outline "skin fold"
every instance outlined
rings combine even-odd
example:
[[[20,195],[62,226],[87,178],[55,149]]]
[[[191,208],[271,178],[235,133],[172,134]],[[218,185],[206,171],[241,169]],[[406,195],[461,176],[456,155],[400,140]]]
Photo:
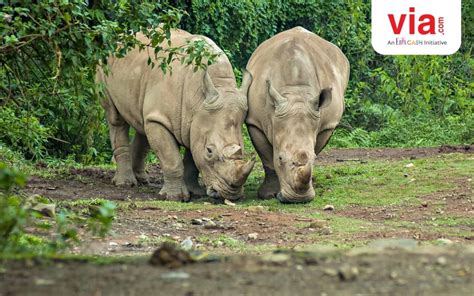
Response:
[[[212,40],[203,36],[193,35],[182,30],[172,30],[170,40],[173,47],[182,46],[192,40],[204,40],[212,51],[220,54],[216,61],[205,70],[193,71],[193,65],[186,66],[177,61],[171,62],[172,72],[163,73],[159,67],[150,67],[147,63],[148,58],[154,55],[152,47],[141,51],[134,49],[123,58],[109,58],[108,63],[110,71],[106,76],[101,68],[97,73],[97,80],[105,86],[105,97],[102,101],[107,117],[114,156],[117,163],[117,171],[113,179],[115,185],[133,186],[139,183],[149,183],[144,168],[144,160],[150,148],[158,156],[164,177],[164,184],[159,194],[170,200],[188,200],[191,194],[199,196],[207,193],[197,180],[200,173],[208,194],[216,198],[239,199],[243,194],[243,185],[253,166],[255,161],[244,161],[242,132],[241,128],[248,109],[246,94],[251,81],[251,76],[245,72],[241,89],[237,87],[232,67],[227,57]],[[130,126],[136,130],[136,134],[130,146],[129,135]],[[143,34],[137,34],[137,39],[147,45],[149,41]],[[180,147],[186,147],[184,158],[179,151]],[[167,48],[166,40],[161,46]]]
[[[276,198],[283,202],[307,202],[313,199],[315,194],[312,184],[312,169],[316,157],[327,143],[342,116],[344,108],[344,94],[349,78],[349,64],[347,59],[338,47],[301,27],[297,27],[280,33],[262,43],[254,52],[246,67],[254,79],[248,91],[249,110],[246,121],[252,141],[263,163],[265,174],[265,179],[258,192],[258,196],[263,199]]]

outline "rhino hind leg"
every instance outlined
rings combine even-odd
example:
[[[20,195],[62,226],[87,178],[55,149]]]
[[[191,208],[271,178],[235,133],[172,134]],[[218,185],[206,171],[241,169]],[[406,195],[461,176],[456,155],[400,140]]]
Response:
[[[206,195],[206,191],[200,185],[198,180],[199,172],[192,157],[192,155],[189,149],[186,149],[183,160],[184,164],[184,180],[188,190],[192,197],[202,197]]]
[[[265,173],[265,177],[264,181],[258,190],[257,197],[261,199],[267,199],[276,198],[276,197],[280,190],[280,185],[273,164],[273,149],[263,132],[254,126],[249,125],[248,128],[253,144],[259,156],[262,161]]]
[[[132,166],[133,172],[139,184],[143,184],[148,185],[149,181],[148,177],[145,171],[145,160],[149,151],[150,147],[146,136],[138,133],[137,132],[132,142],[132,147],[131,151],[132,153]]]
[[[137,181],[132,169],[130,154],[130,146],[128,132],[129,134],[129,126],[120,115],[113,104],[107,104],[103,103],[104,109],[105,107],[109,129],[109,133],[114,157],[117,164],[117,169],[115,175],[112,180],[112,183],[117,186],[133,186],[137,185]]]
[[[152,149],[157,155],[160,161],[163,174],[163,186],[159,193],[161,197],[168,200],[187,201],[189,200],[189,193],[183,178],[184,172],[184,168],[178,145],[173,135],[162,125],[156,122],[147,122],[145,125],[146,134],[150,145]]]

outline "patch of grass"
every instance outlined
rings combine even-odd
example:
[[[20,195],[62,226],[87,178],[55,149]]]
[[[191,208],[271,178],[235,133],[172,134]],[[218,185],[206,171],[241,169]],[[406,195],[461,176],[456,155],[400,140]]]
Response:
[[[434,225],[439,225],[452,227],[461,226],[474,227],[474,218],[460,217],[456,217],[450,216],[452,217],[446,217],[437,218],[431,223]]]
[[[204,244],[211,245],[215,247],[224,247],[234,249],[244,249],[246,246],[245,242],[244,242],[240,240],[224,234],[222,234],[216,237],[211,237],[206,235],[202,235],[196,238],[196,242],[197,241]]]
[[[474,175],[474,163],[472,156],[463,154],[448,154],[428,158],[412,160],[388,161],[379,160],[366,163],[344,163],[327,166],[315,166],[314,171],[316,198],[308,204],[282,205],[277,200],[261,201],[256,199],[256,191],[263,180],[263,171],[259,168],[255,171],[246,188],[247,199],[243,204],[248,206],[260,205],[267,206],[272,210],[281,209],[288,212],[305,211],[309,208],[316,209],[321,209],[327,204],[333,204],[338,209],[348,205],[375,206],[407,204],[418,202],[418,197],[451,189],[456,186],[455,179],[467,177]],[[413,167],[406,167],[408,163],[413,163]]]

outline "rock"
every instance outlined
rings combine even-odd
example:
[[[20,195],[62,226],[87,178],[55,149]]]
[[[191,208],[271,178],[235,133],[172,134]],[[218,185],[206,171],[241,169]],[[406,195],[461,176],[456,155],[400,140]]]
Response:
[[[178,248],[175,243],[168,242],[164,242],[157,250],[155,250],[150,259],[149,263],[152,265],[162,266],[166,266],[172,268],[176,268],[188,264],[193,263],[194,261],[188,252],[184,250]]]
[[[319,229],[323,228],[327,226],[327,221],[323,220],[316,220],[312,222],[308,225],[308,228]]]
[[[203,220],[201,221],[208,222],[212,220],[209,218],[204,217],[200,219]]]
[[[437,264],[443,266],[447,264],[447,261],[445,257],[441,256],[442,257],[438,257],[436,261]]]
[[[412,163],[407,163],[409,164],[405,165],[405,168],[409,168],[414,167],[414,164]]]
[[[251,233],[249,234],[248,235],[248,239],[253,240],[257,240],[258,236],[258,233]]]
[[[214,229],[218,228],[216,223],[214,221],[210,220],[208,221],[204,224],[204,228],[209,229]]]
[[[410,175],[408,173],[404,173],[404,177],[408,177]]]
[[[422,202],[421,203],[422,207],[428,207],[428,202],[424,201]]]
[[[319,234],[324,235],[329,235],[333,233],[333,232],[331,228],[326,226],[326,227],[321,228],[318,232]]]
[[[203,225],[203,220],[198,218],[195,218],[191,220],[191,224],[194,225]]]
[[[54,204],[49,204],[39,203],[35,205],[31,208],[31,209],[44,215],[44,216],[51,217],[55,217],[55,211],[56,205]]]
[[[450,240],[445,238],[439,238],[441,239],[437,239],[437,242],[443,245],[452,245],[453,243],[454,242]]]
[[[219,240],[218,241],[217,240],[215,244],[216,246],[217,247],[222,247],[224,244],[224,242]]]
[[[272,254],[267,254],[262,256],[262,262],[271,263],[277,265],[281,265],[289,261],[290,259],[290,255],[282,253],[270,253]]]
[[[411,183],[417,180],[414,178],[413,178],[409,180],[408,183]]]
[[[190,236],[187,237],[187,238],[180,243],[181,248],[186,251],[190,251],[192,249],[193,245],[193,243]]]
[[[343,281],[351,281],[355,280],[359,273],[358,268],[345,264],[341,266],[338,271],[339,278]]]
[[[263,212],[265,211],[265,207],[264,207],[260,205],[256,206],[252,206],[248,207],[249,212],[250,211],[259,212]]]
[[[229,206],[236,206],[236,204],[231,201],[227,199],[224,199],[224,204],[228,205]]]
[[[56,283],[52,280],[39,278],[35,278],[34,283],[36,284],[34,285],[41,286],[48,286],[53,285]]]
[[[179,271],[177,272],[170,272],[162,274],[161,274],[160,278],[165,279],[188,279],[190,276],[190,274],[186,272]]]
[[[336,276],[338,275],[338,271],[335,269],[330,268],[326,268],[324,271],[324,274],[330,276]]]
[[[112,247],[118,246],[118,243],[114,242],[109,242],[109,246],[114,246]]]
[[[324,206],[323,210],[326,211],[332,211],[336,208],[332,205],[327,205],[325,206]]]

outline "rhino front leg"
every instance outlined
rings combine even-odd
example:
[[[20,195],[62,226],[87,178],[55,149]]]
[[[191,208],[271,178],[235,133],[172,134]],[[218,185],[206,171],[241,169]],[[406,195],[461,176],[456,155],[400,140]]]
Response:
[[[276,198],[276,197],[280,190],[280,185],[276,173],[274,169],[273,160],[273,150],[271,145],[267,139],[263,132],[254,126],[249,125],[248,128],[253,144],[259,156],[262,161],[265,174],[265,178],[263,183],[258,190],[257,196],[261,199],[267,199]]]
[[[147,156],[150,147],[146,136],[138,133],[136,133],[132,143],[132,165],[133,171],[138,183],[148,185],[149,181],[148,177],[145,171],[145,160]]]
[[[129,126],[121,116],[112,104],[103,103],[104,109],[105,107],[109,129],[109,133],[114,157],[117,164],[117,169],[115,175],[112,180],[113,184],[120,186],[133,186],[138,184],[133,172],[130,157],[130,147],[128,134],[129,130]]]
[[[183,178],[184,172],[184,168],[178,145],[173,135],[162,125],[156,122],[147,122],[145,125],[145,129],[148,140],[151,147],[157,155],[160,161],[164,179],[164,184],[159,194],[168,200],[172,200],[189,201],[189,193]]]
[[[183,160],[184,164],[184,180],[188,190],[192,196],[201,197],[206,195],[205,191],[200,185],[198,180],[199,172],[192,157],[192,155],[189,149],[186,149]]]

